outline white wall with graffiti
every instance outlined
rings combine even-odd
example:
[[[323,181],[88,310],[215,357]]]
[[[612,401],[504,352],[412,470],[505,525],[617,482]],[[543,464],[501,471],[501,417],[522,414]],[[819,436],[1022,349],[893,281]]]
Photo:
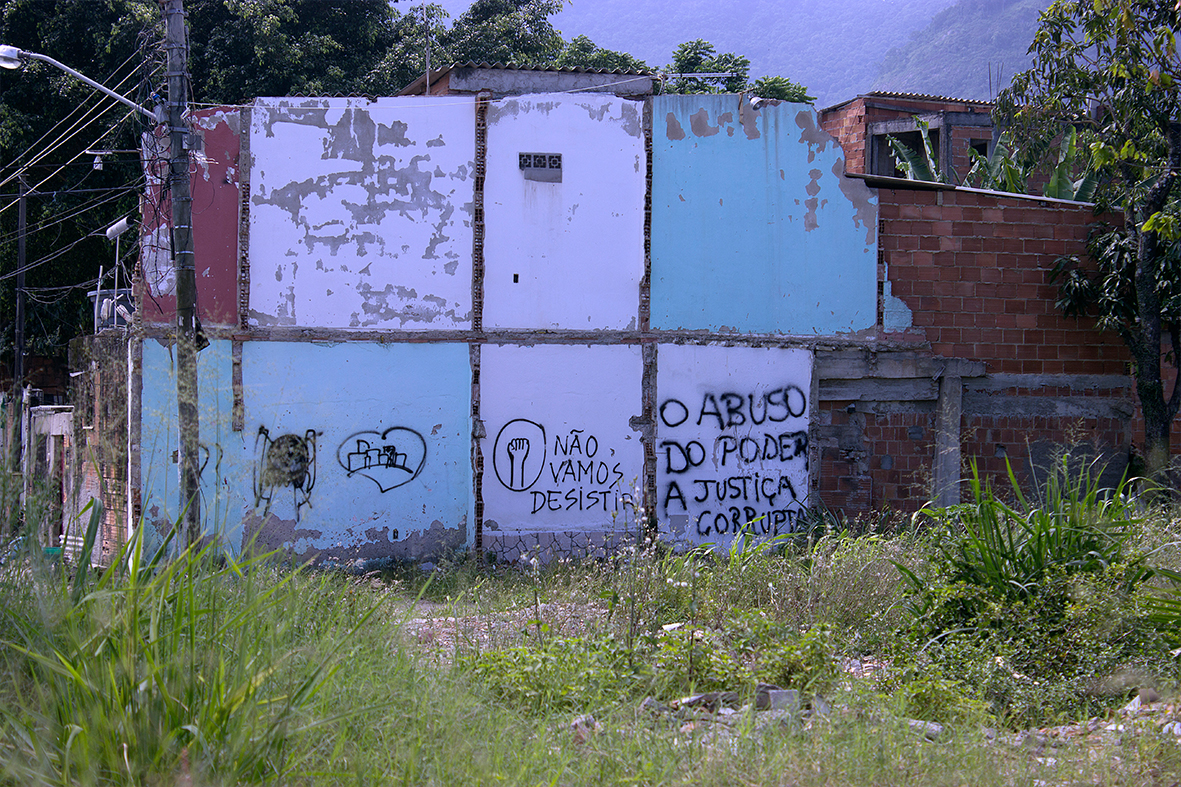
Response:
[[[638,497],[642,497],[643,449],[638,431],[630,424],[642,411],[641,385],[643,365],[640,349],[634,346],[488,346],[481,350],[481,406],[487,437],[483,440],[484,466],[482,493],[484,503],[483,548],[507,560],[535,551],[590,552],[613,545],[636,531]]]
[[[805,506],[809,488],[809,462],[808,445],[812,356],[807,350],[773,348],[663,345],[659,346],[657,425],[657,518],[663,533],[673,541],[724,544],[744,532],[760,539],[792,532],[797,518]]]

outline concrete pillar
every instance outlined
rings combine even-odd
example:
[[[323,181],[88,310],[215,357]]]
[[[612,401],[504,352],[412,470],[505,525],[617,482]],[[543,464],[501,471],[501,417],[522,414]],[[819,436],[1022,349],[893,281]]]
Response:
[[[961,423],[963,392],[962,378],[958,376],[943,376],[940,380],[938,396],[933,474],[933,493],[935,504],[939,506],[957,505],[960,501],[961,435],[960,429]]]

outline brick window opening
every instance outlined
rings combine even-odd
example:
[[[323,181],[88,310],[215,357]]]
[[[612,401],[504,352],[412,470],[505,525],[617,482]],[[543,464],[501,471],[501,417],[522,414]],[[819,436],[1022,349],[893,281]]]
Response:
[[[519,167],[525,179],[542,182],[562,182],[562,153],[527,153],[521,152],[519,156]]]

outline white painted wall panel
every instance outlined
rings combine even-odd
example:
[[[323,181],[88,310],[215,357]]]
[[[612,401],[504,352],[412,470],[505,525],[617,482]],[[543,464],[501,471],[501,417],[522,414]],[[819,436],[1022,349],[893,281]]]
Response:
[[[485,206],[487,220],[484,324],[486,328],[634,329],[638,327],[639,285],[644,269],[643,234],[646,161],[641,124],[642,104],[609,95],[541,94],[493,101],[488,113],[488,152]],[[553,153],[562,155],[561,182],[528,180],[519,165],[519,153]]]
[[[657,513],[662,535],[675,540],[726,545],[739,533],[748,531],[760,539],[792,531],[809,489],[808,442],[812,353],[800,349],[659,345],[657,385]]]
[[[250,136],[250,324],[367,329],[461,329],[471,327],[471,215],[475,117],[474,100],[451,96],[367,99],[257,99],[252,109]]]
[[[482,416],[485,423],[483,491],[485,541],[541,532],[634,530],[635,514],[631,501],[642,474],[643,451],[639,433],[628,422],[641,413],[642,358],[638,346],[549,346],[486,346],[481,351]]]

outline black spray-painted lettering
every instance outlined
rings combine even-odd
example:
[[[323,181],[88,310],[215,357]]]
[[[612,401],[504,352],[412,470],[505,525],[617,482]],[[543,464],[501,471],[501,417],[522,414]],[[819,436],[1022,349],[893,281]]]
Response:
[[[710,509],[705,510],[697,517],[697,534],[703,538],[721,535],[739,535],[746,533],[762,536],[774,536],[793,532],[802,509],[797,507],[767,510],[746,506],[741,507],[730,506],[716,512]]]
[[[704,393],[696,424],[715,424],[719,430],[736,427],[761,425],[768,421],[778,423],[793,417],[802,417],[807,411],[807,398],[800,386],[789,385],[758,394],[752,393],[745,395],[729,392],[718,394]],[[674,402],[681,408],[685,406],[678,401],[669,399],[660,408],[660,415],[665,425],[672,428],[681,424],[685,419],[675,422],[669,421],[668,414],[679,415],[680,409],[675,406],[665,407]]]
[[[663,517],[690,515],[694,519],[699,538],[729,537],[744,532],[765,536],[792,531],[806,500],[809,468],[808,399],[808,383],[749,389],[717,389],[663,399],[657,408],[659,432],[657,447],[659,482],[657,505]]]
[[[600,445],[598,437],[582,429],[571,429],[553,435],[552,459],[547,462],[547,446],[544,427],[527,419],[515,419],[501,428],[493,453],[497,476],[503,486],[511,491],[529,492],[530,514],[570,511],[614,513],[634,506],[631,495],[622,491],[626,476],[621,462],[610,460],[617,454],[615,449]]]

